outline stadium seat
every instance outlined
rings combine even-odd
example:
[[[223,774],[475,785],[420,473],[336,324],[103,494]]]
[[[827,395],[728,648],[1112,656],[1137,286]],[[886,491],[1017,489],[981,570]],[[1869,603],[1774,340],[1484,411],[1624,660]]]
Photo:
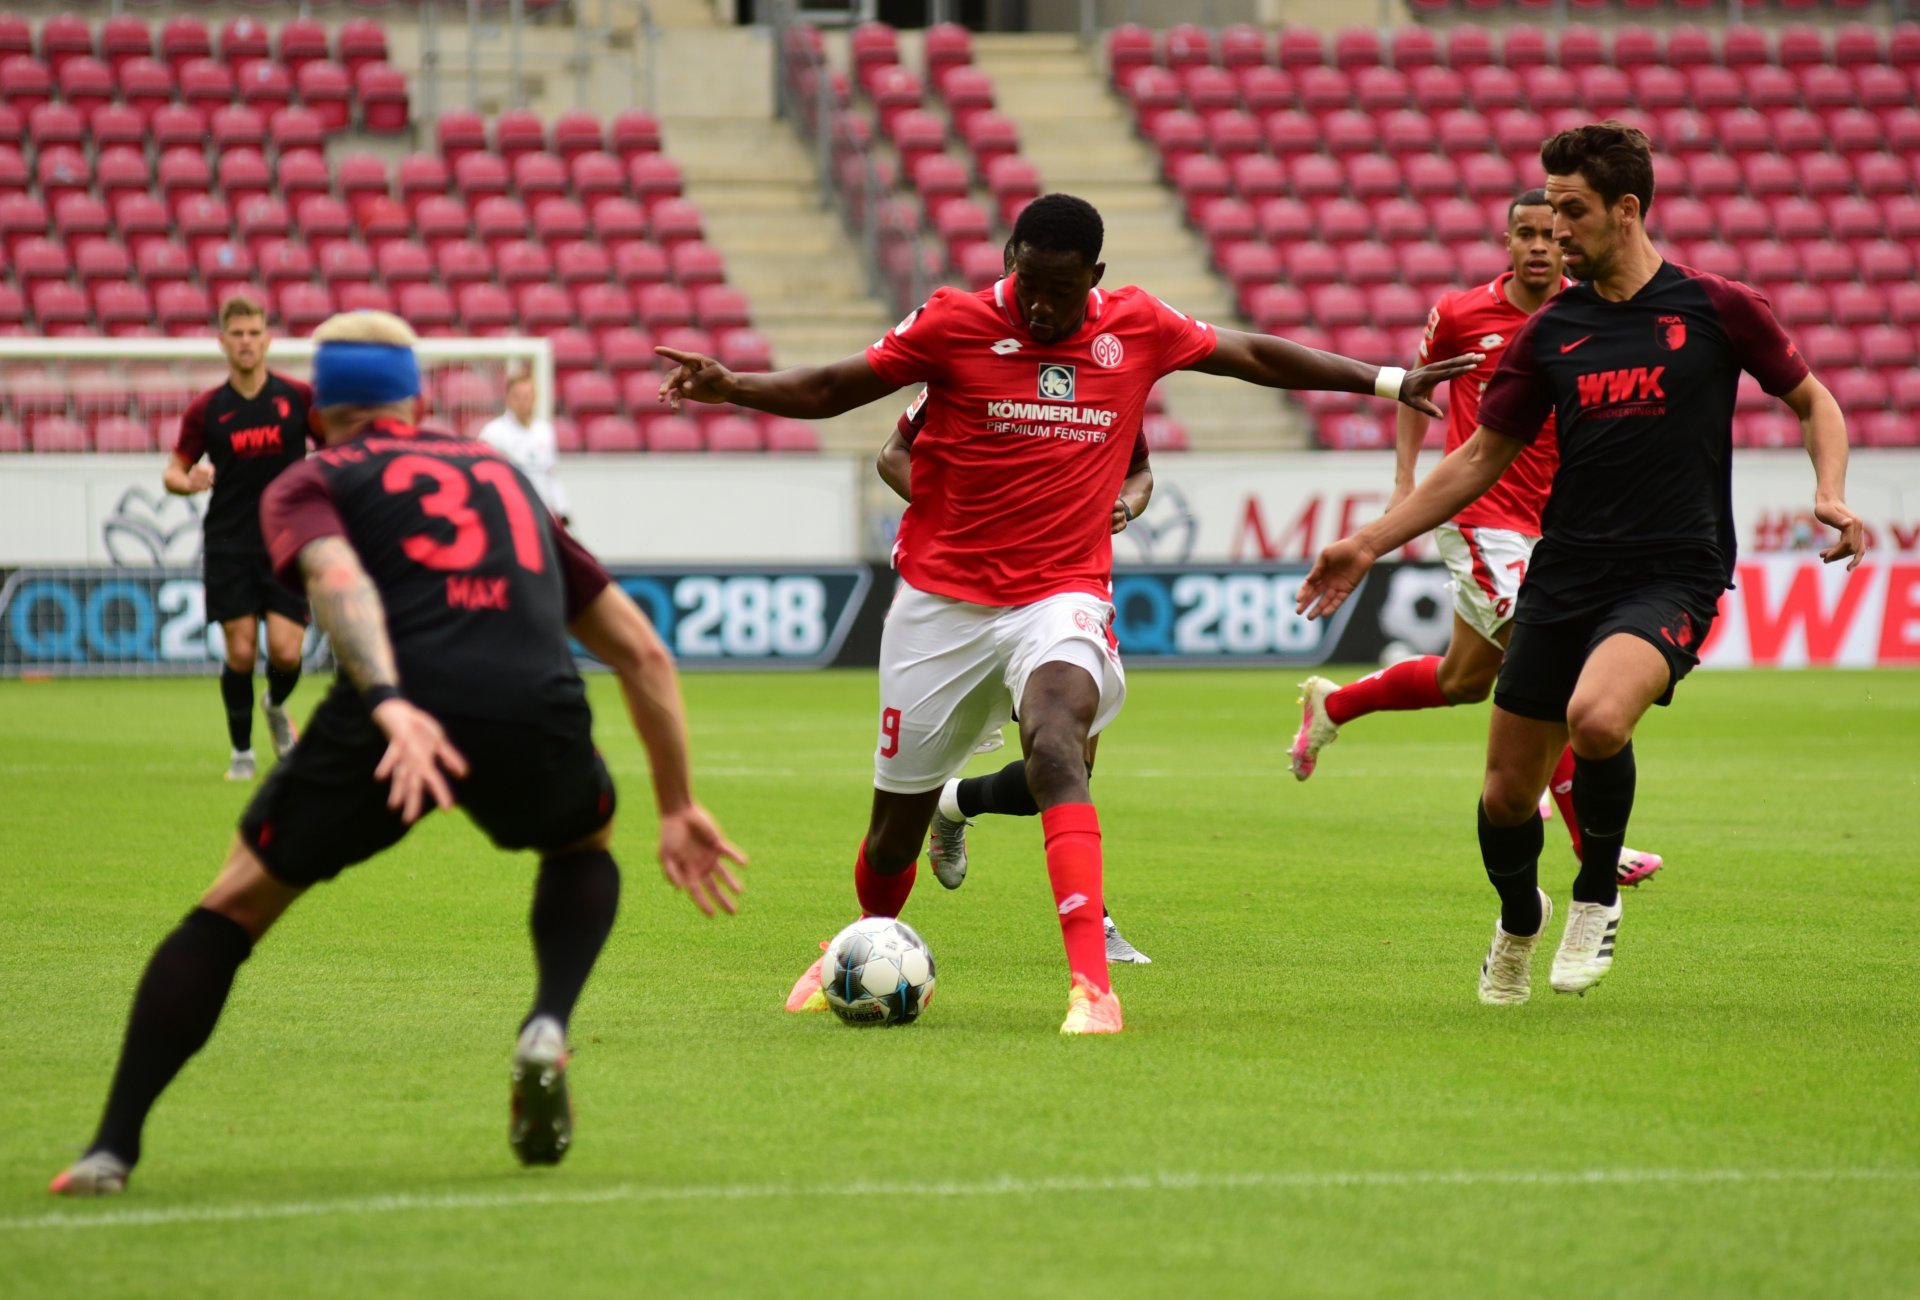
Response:
[[[97,284],[131,280],[133,276],[133,264],[126,247],[115,240],[96,236],[81,240],[72,251],[74,273],[83,285],[90,287]]]
[[[820,438],[813,424],[802,421],[775,417],[761,421],[767,452],[783,454],[812,454],[820,451]]]
[[[705,450],[705,441],[699,424],[693,419],[686,416],[666,415],[654,415],[645,419],[643,432],[646,448],[650,452],[672,454],[696,453]]]
[[[1111,83],[1116,89],[1123,89],[1128,83],[1132,73],[1152,66],[1158,57],[1152,32],[1135,24],[1125,24],[1111,30],[1107,35],[1106,51]]]
[[[1280,68],[1295,71],[1316,67],[1326,63],[1326,53],[1320,32],[1311,28],[1290,26],[1281,28],[1276,39],[1275,62]]]
[[[628,162],[635,154],[660,152],[662,145],[661,131],[658,121],[653,115],[637,109],[628,109],[616,114],[609,123],[608,144],[610,152]]]

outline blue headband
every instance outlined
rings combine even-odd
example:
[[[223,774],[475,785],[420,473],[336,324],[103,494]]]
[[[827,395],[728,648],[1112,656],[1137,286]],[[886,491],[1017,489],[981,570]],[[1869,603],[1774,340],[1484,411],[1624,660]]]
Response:
[[[377,343],[328,341],[316,348],[313,366],[314,405],[319,408],[342,406],[368,407],[381,406],[419,396],[422,384],[417,360],[412,348]]]

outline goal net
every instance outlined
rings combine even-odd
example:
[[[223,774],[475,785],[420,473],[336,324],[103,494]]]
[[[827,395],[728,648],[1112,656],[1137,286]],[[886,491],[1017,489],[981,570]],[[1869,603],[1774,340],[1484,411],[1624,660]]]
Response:
[[[175,445],[181,416],[194,396],[225,381],[226,367],[214,338],[0,338],[0,675],[156,675],[216,672],[224,654],[221,630],[206,623],[201,578],[201,521],[207,498],[171,496],[160,483],[164,459]],[[422,339],[417,347],[428,406],[427,425],[471,436],[503,411],[507,378],[525,372],[534,378],[536,416],[551,419],[555,394],[553,354],[548,340],[528,337]],[[295,378],[308,379],[315,345],[309,339],[274,339],[269,351],[269,368]],[[324,666],[325,646],[309,631],[309,665]]]

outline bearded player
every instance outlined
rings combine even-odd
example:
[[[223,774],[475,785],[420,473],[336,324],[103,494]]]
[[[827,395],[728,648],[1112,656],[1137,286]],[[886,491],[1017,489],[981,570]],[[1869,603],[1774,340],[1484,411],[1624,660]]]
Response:
[[[1485,701],[1491,693],[1511,634],[1515,607],[1559,460],[1552,418],[1489,492],[1434,530],[1435,544],[1452,575],[1455,598],[1453,634],[1445,654],[1416,657],[1344,686],[1315,675],[1302,684],[1303,720],[1289,752],[1295,778],[1304,782],[1314,773],[1320,751],[1338,737],[1340,727],[1371,712],[1442,708]],[[1474,349],[1487,355],[1479,368],[1452,381],[1445,448],[1449,454],[1467,441],[1477,426],[1480,398],[1507,345],[1527,320],[1569,283],[1562,274],[1562,253],[1552,237],[1553,214],[1544,190],[1534,188],[1511,203],[1503,242],[1513,265],[1491,283],[1445,294],[1431,311],[1418,361]],[[1427,432],[1428,417],[1404,405],[1397,412],[1395,481],[1389,511],[1413,492],[1415,463]],[[1573,750],[1570,744],[1561,753],[1549,783],[1552,806],[1558,805],[1577,859],[1582,851],[1579,823],[1572,806]],[[1622,846],[1616,871],[1619,885],[1636,886],[1662,868],[1662,857]]]
[[[261,499],[269,484],[306,454],[311,388],[267,369],[270,340],[263,306],[242,295],[221,304],[219,343],[230,370],[227,382],[198,396],[183,414],[175,447],[163,471],[162,484],[174,495],[191,495],[213,489],[203,526],[203,572],[207,620],[221,624],[226,655],[220,685],[231,749],[227,780],[252,780],[258,772],[252,744],[252,686],[261,619],[265,620],[268,657],[267,688],[260,700],[275,757],[284,757],[295,741],[296,729],[284,706],[300,678],[302,644],[308,616],[307,601],[275,580],[258,524]]]
[[[912,457],[911,497],[894,548],[900,583],[883,633],[874,801],[853,874],[863,915],[895,917],[906,901],[943,785],[984,737],[1017,713],[1028,784],[1041,813],[1048,871],[1071,970],[1066,1034],[1119,1033],[1123,1014],[1110,985],[1103,941],[1101,831],[1089,793],[1085,745],[1121,711],[1126,681],[1111,635],[1109,512],[1127,472],[1133,440],[1152,383],[1173,370],[1194,369],[1274,387],[1374,393],[1410,402],[1438,415],[1427,396],[1435,386],[1479,363],[1477,354],[1408,372],[1385,369],[1268,337],[1221,330],[1186,317],[1137,287],[1102,291],[1102,219],[1085,200],[1057,193],[1034,200],[1014,223],[1014,273],[976,294],[944,287],[864,353],[826,366],[737,376],[705,356],[660,348],[677,366],[660,387],[662,401],[727,402],[791,418],[826,419],[914,384],[927,384],[927,424]],[[817,960],[794,984],[789,1010],[825,1009]]]
[[[1483,866],[1502,906],[1478,981],[1482,1002],[1512,1006],[1529,1000],[1532,959],[1553,909],[1537,878],[1543,835],[1535,808],[1539,789],[1570,738],[1575,755],[1572,793],[1582,832],[1581,863],[1550,979],[1556,993],[1583,994],[1609,973],[1623,916],[1616,870],[1638,783],[1633,732],[1649,708],[1670,704],[1682,679],[1697,665],[1738,558],[1731,489],[1732,428],[1739,375],[1749,373],[1798,416],[1814,471],[1816,517],[1839,534],[1821,558],[1857,565],[1866,545],[1864,526],[1843,501],[1848,442],[1844,414],[1756,291],[1718,276],[1665,262],[1645,231],[1656,182],[1648,136],[1615,120],[1562,131],[1541,147],[1554,233],[1569,272],[1583,280],[1527,320],[1503,357],[1482,401],[1478,428],[1394,510],[1322,551],[1300,589],[1298,610],[1328,617],[1350,596],[1376,558],[1450,518],[1491,487],[1555,415],[1562,456],[1497,683],[1477,823]]]

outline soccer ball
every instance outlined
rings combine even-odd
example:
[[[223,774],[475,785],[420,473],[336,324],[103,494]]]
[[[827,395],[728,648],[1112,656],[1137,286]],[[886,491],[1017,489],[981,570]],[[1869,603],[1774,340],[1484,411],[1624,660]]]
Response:
[[[822,968],[822,987],[829,1005],[844,1022],[851,1025],[908,1024],[916,1019],[932,998],[935,987],[934,959],[926,943],[909,927],[892,918],[873,917],[857,921],[837,934],[827,947]]]

